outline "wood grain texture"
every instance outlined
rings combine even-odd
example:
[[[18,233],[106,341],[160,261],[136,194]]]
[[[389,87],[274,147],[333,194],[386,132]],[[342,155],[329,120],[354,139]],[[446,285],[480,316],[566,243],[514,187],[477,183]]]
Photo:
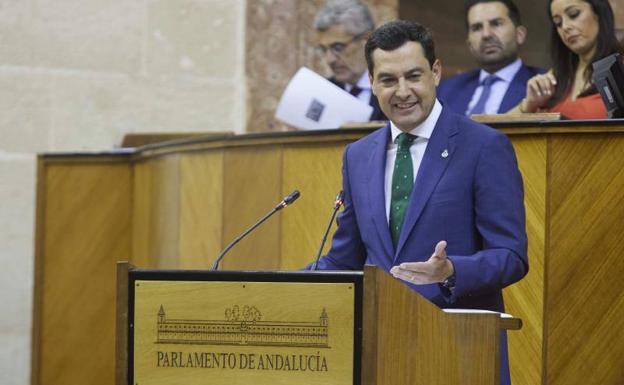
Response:
[[[43,258],[38,258],[42,274],[38,283],[41,287],[41,300],[39,304],[39,322],[37,384],[112,384],[115,379],[114,360],[103,357],[114,357],[115,351],[115,261],[128,258],[130,253],[130,213],[131,171],[128,164],[94,164],[61,164],[45,165],[45,212],[43,232],[38,234],[44,245]]]
[[[288,194],[295,189],[301,190],[301,198],[290,208],[282,214],[281,223],[281,268],[289,270],[302,268],[314,260],[324,231],[330,218],[335,196],[341,189],[341,171],[343,144],[338,143],[333,145],[313,145],[297,146],[284,149],[283,166],[282,195]],[[328,241],[325,247],[325,253],[329,249],[332,237],[328,237]],[[331,231],[335,232],[335,221]]]
[[[115,385],[128,385],[128,304],[129,299],[128,294],[129,271],[134,267],[127,262],[117,262],[116,281],[116,317],[115,334],[116,338],[115,347]]]
[[[222,245],[227,245],[272,209],[283,198],[281,185],[282,171],[282,155],[280,147],[268,146],[255,148],[251,147],[230,149],[224,156],[223,215]],[[222,265],[223,269],[278,269],[280,262],[280,229],[281,213],[277,213],[239,243],[228,254]]]
[[[366,299],[363,306],[362,325],[363,330],[362,335],[362,366],[361,375],[362,385],[376,385],[376,380],[378,376],[378,365],[372,364],[379,361],[378,351],[379,332],[377,318],[379,314],[379,306],[377,292],[378,281],[376,272],[372,269],[365,268],[364,281],[364,290],[363,294]]]
[[[84,383],[90,358],[100,364],[96,371],[111,369],[102,379],[114,379],[113,343],[114,307],[114,261],[128,257],[133,264],[144,267],[205,267],[215,253],[274,206],[290,189],[299,188],[303,194],[299,201],[264,224],[256,234],[238,244],[225,261],[225,269],[297,269],[312,259],[331,210],[331,201],[340,185],[340,157],[343,145],[367,133],[360,131],[293,134],[289,133],[192,142],[126,155],[41,156],[40,161],[38,192],[33,349],[33,384]],[[577,124],[573,122],[520,124],[505,129],[514,144],[524,180],[530,267],[528,277],[504,291],[508,311],[524,320],[523,330],[509,332],[511,368],[514,385],[596,383],[614,385],[623,383],[624,344],[618,333],[623,325],[623,259],[618,256],[624,234],[622,205],[624,126],[615,122]],[[81,337],[98,342],[106,335],[111,338],[89,357],[71,357],[75,345]],[[82,276],[74,272],[78,256],[90,255]],[[66,337],[68,325],[78,331]],[[91,286],[100,285],[104,290],[96,292]],[[68,349],[57,349],[61,341]]]
[[[552,139],[552,163],[549,187],[551,203],[551,222],[549,252],[547,263],[546,300],[547,316],[545,320],[546,340],[546,384],[598,384],[616,385],[624,383],[624,345],[621,332],[624,327],[624,284],[621,278],[624,273],[621,251],[624,238],[624,194],[622,188],[624,184],[624,136],[615,134],[602,136],[584,135],[557,136]]]
[[[168,156],[156,158],[139,166],[135,172],[134,188],[133,227],[137,235],[133,240],[133,249],[137,258],[131,259],[134,265],[146,267],[156,267],[166,269],[177,268],[179,263],[178,257],[180,253],[179,247],[180,187],[180,155],[173,154]]]
[[[226,135],[231,133],[225,132],[213,132],[207,131],[205,132],[163,132],[141,133],[129,133],[125,135],[122,140],[121,147],[139,147],[163,142],[176,141],[193,138],[202,137],[214,137]]]
[[[46,244],[45,240],[46,224],[46,203],[48,186],[46,182],[47,165],[43,156],[38,156],[37,160],[36,209],[34,251],[35,251],[34,266],[33,314],[33,325],[31,347],[31,376],[30,380],[32,385],[37,385],[41,384],[40,378],[41,346],[41,333],[43,321],[41,315],[41,311],[43,307],[43,292],[42,288],[45,275],[43,267],[46,257]]]
[[[152,258],[151,234],[152,212],[151,208],[152,204],[152,196],[151,192],[152,180],[152,168],[150,162],[142,160],[133,163],[133,190],[132,194],[133,198],[132,213],[132,253],[131,260],[134,265],[146,268],[155,267],[156,265]]]
[[[512,140],[523,178],[525,195],[526,229],[528,238],[529,272],[522,280],[504,290],[504,295],[506,311],[523,320],[523,328],[518,331],[508,333],[511,378],[513,384],[540,384],[543,370],[542,359],[543,324],[544,272],[546,225],[547,138],[543,137],[517,137]]]
[[[365,301],[363,340],[372,347],[364,351],[362,362],[364,367],[363,384],[391,385],[396,384],[484,384],[499,384],[499,346],[500,324],[497,314],[446,314],[403,284],[379,269],[365,268],[365,285],[375,285],[375,289],[365,287],[365,293],[369,296]],[[367,368],[370,364],[376,368]],[[373,278],[366,276],[375,274]]]
[[[180,236],[179,268],[186,269],[208,269],[222,248],[223,228],[223,181],[224,151],[211,151],[203,154],[190,154],[181,158],[181,202],[179,238]]]

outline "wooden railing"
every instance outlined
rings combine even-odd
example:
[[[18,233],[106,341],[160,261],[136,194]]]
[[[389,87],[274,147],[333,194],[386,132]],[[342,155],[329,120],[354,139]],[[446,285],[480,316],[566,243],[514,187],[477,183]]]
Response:
[[[110,384],[114,382],[115,334],[115,262],[123,259],[141,267],[176,269],[208,269],[220,250],[291,190],[299,189],[303,195],[293,206],[271,219],[234,249],[222,265],[225,269],[287,270],[300,268],[313,259],[335,196],[341,185],[341,157],[344,146],[370,132],[370,128],[316,132],[260,134],[185,139],[142,147],[130,152],[44,154],[39,157],[37,204],[35,297],[33,352],[33,384]],[[620,253],[624,232],[624,121],[589,121],[585,122],[536,122],[496,123],[512,140],[524,179],[530,271],[526,278],[505,290],[506,310],[523,320],[523,330],[509,334],[513,384],[624,384],[624,340],[619,336],[624,325],[624,260]]]

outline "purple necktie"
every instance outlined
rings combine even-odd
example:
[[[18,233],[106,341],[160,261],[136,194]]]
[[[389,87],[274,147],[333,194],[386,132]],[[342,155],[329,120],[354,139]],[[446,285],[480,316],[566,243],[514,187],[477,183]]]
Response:
[[[482,83],[483,89],[479,99],[476,104],[468,114],[468,115],[479,114],[485,114],[485,107],[490,95],[491,91],[491,86],[497,81],[501,79],[494,75],[490,75],[483,79]]]
[[[361,93],[362,89],[356,85],[354,85],[349,92],[349,93],[355,97],[356,97]]]

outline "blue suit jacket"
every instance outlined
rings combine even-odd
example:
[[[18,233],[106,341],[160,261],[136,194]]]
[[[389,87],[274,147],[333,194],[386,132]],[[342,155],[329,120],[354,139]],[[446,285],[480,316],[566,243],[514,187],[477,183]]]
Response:
[[[500,132],[444,108],[428,144],[414,185],[397,248],[393,247],[385,210],[384,185],[386,155],[390,134],[389,125],[347,146],[343,158],[343,189],[345,193],[345,206],[338,218],[338,224],[329,253],[319,261],[318,269],[341,270],[361,270],[364,264],[376,265],[387,271],[393,266],[407,261],[426,261],[431,255],[437,242],[447,240],[447,252],[454,265],[456,276],[456,286],[452,294],[439,284],[409,286],[440,307],[473,308],[503,311],[502,288],[519,280],[528,272],[527,249],[522,181],[513,149],[507,137]],[[501,343],[501,384],[509,384],[509,377],[505,336],[503,332]]]
[[[412,285],[412,288],[440,307],[473,308],[504,311],[501,289],[521,279],[528,270],[522,179],[511,144],[506,136],[500,132],[455,113],[444,107],[427,146],[410,199],[397,248],[393,247],[386,215],[384,185],[385,166],[390,130],[389,124],[346,147],[343,160],[343,187],[345,194],[345,207],[338,217],[338,227],[334,235],[330,252],[319,261],[319,269],[361,270],[364,264],[376,265],[387,271],[402,262],[425,261],[431,256],[437,242],[445,239],[448,244],[446,251],[455,268],[456,286],[451,297],[440,284]]]
[[[443,80],[438,87],[437,92],[437,96],[443,104],[461,115],[465,114],[473,94],[479,83],[479,70],[474,70],[456,75]],[[520,103],[526,95],[526,85],[528,80],[534,76],[546,72],[542,69],[523,65],[513,79],[508,89],[501,102],[498,113],[503,113],[508,111]]]
[[[437,242],[447,240],[447,252],[454,265],[456,274],[456,287],[451,298],[439,284],[411,286],[440,307],[464,307],[503,311],[501,289],[521,279],[528,271],[522,180],[511,143],[504,134],[443,108],[428,144],[417,176],[396,251],[393,246],[385,210],[384,183],[386,153],[390,136],[389,125],[347,146],[343,158],[343,188],[345,192],[345,208],[338,217],[338,227],[334,235],[330,252],[319,261],[319,269],[360,270],[366,264],[377,265],[388,272],[392,266],[409,261],[426,261],[431,255]],[[448,157],[440,155],[446,150]]]

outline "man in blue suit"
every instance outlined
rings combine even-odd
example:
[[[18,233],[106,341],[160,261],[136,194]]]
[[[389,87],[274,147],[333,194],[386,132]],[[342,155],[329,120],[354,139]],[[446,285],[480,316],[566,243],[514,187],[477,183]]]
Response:
[[[504,311],[501,289],[521,279],[528,271],[522,180],[512,146],[504,134],[453,112],[436,99],[436,89],[442,70],[440,61],[435,58],[434,43],[427,29],[414,22],[394,21],[375,30],[364,47],[373,90],[390,122],[384,127],[346,147],[343,159],[343,189],[345,193],[345,206],[338,218],[338,224],[329,253],[319,260],[318,268],[333,270],[361,270],[365,264],[375,265],[388,271],[441,308],[472,308]],[[509,384],[506,341],[502,336],[501,383]]]
[[[471,53],[479,65],[480,69],[456,75],[442,81],[438,89],[438,96],[442,103],[459,113],[467,115],[504,113],[519,104],[526,94],[526,83],[531,77],[545,71],[539,68],[527,66],[518,57],[519,47],[526,41],[527,29],[521,23],[519,10],[512,0],[466,0],[464,9],[468,34],[467,43]]]

